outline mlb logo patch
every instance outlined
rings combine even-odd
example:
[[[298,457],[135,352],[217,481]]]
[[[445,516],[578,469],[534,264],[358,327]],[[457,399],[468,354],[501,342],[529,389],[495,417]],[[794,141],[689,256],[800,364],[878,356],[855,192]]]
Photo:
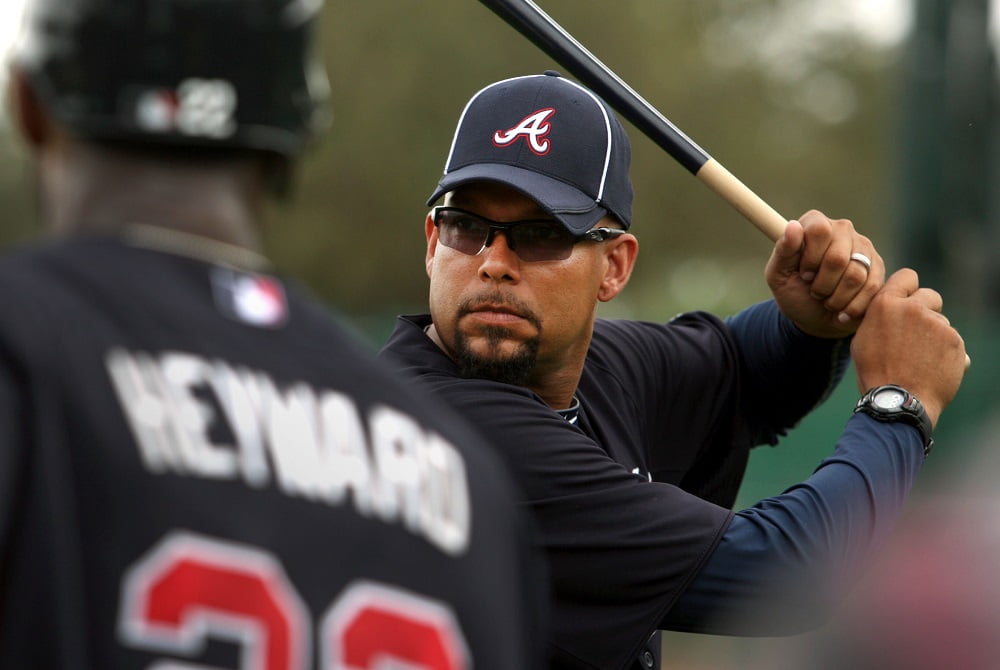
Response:
[[[288,320],[288,309],[284,288],[281,282],[272,276],[216,267],[212,273],[212,286],[216,305],[220,312],[227,317],[247,325],[264,328],[281,328]]]

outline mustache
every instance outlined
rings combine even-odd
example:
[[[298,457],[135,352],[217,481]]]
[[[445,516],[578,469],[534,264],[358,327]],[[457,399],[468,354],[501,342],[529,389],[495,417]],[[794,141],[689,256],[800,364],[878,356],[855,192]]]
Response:
[[[480,293],[467,298],[458,305],[457,317],[460,318],[475,311],[483,305],[505,308],[520,317],[528,321],[537,328],[541,329],[541,320],[527,304],[514,296],[495,291]]]

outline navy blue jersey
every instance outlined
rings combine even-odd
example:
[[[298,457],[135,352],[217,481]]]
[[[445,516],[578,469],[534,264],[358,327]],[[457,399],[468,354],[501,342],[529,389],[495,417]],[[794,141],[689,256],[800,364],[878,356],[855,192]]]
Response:
[[[397,378],[301,290],[275,276],[105,238],[80,238],[19,251],[0,260],[0,474],[0,668],[137,668],[157,665],[304,670],[339,667],[375,668],[388,657],[404,667],[502,669],[534,667],[538,636],[544,634],[543,590],[511,483],[500,461],[449,412]]]
[[[470,418],[506,452],[540,528],[554,586],[551,645],[555,667],[621,668],[646,661],[654,667],[659,654],[657,629],[698,574],[728,528],[751,446],[773,442],[830,391],[846,365],[846,343],[803,338],[768,302],[736,318],[744,339],[737,338],[729,324],[706,313],[685,314],[668,324],[598,320],[576,395],[579,406],[567,422],[567,413],[552,410],[529,389],[486,380],[459,378],[455,364],[424,334],[430,316],[403,316],[382,353],[405,371],[430,383],[448,403]],[[801,376],[800,392],[788,402],[765,404],[760,395]],[[778,351],[803,364],[787,375],[764,370]]]

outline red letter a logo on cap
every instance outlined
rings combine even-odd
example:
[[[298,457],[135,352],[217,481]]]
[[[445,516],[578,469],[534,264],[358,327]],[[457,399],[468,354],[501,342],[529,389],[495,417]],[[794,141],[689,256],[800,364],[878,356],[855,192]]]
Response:
[[[532,152],[538,155],[546,155],[550,149],[551,143],[546,137],[551,130],[551,124],[546,121],[556,112],[554,108],[545,108],[532,113],[510,129],[503,131],[497,130],[493,137],[493,143],[499,147],[511,146],[519,137],[524,136]]]

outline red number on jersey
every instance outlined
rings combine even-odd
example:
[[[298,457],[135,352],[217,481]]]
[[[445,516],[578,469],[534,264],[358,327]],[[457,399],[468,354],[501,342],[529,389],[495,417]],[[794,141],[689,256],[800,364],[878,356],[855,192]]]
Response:
[[[263,550],[176,531],[165,538],[127,571],[124,579],[119,627],[120,637],[127,646],[189,658],[197,657],[208,639],[227,640],[241,645],[241,670],[305,670],[311,667],[310,654],[312,648],[310,614],[277,559]],[[323,668],[339,670],[374,670],[380,667],[404,667],[416,670],[463,670],[470,667],[467,648],[457,621],[445,605],[391,586],[369,582],[357,582],[349,586],[328,611],[323,624]]]
[[[358,582],[347,588],[324,619],[321,633],[329,646],[323,667],[339,670],[371,670],[382,667],[387,657],[407,664],[402,666],[432,670],[458,670],[468,667],[468,653],[458,625],[448,609],[430,600],[389,587],[368,582]]]

